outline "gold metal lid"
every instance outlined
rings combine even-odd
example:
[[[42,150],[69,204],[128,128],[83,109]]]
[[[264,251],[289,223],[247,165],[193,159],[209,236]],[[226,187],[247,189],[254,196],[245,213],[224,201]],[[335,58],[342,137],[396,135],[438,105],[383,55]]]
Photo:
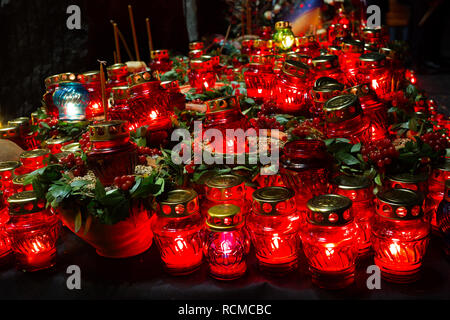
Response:
[[[273,47],[273,40],[258,39],[254,39],[256,40],[253,40],[253,47],[256,48],[262,48],[269,49]]]
[[[327,77],[321,77],[317,79],[316,79],[314,83],[314,87],[319,87],[330,84],[339,84],[339,81],[333,78]]]
[[[265,215],[273,215],[288,214],[296,211],[295,197],[295,192],[291,189],[283,187],[268,187],[264,188],[258,189],[253,193],[253,210],[257,213]]]
[[[388,58],[392,58],[391,59],[395,57],[396,53],[394,50],[389,48],[384,47],[379,49],[379,52],[384,55]]]
[[[291,26],[290,22],[286,21],[279,21],[275,23],[275,29],[277,30],[286,28],[290,28]]]
[[[382,33],[382,29],[380,28],[369,28],[367,27],[363,29],[362,34],[363,32],[363,37],[368,39],[371,38],[376,38],[380,37]]]
[[[355,176],[341,175],[333,179],[332,183],[335,185],[339,188],[345,190],[353,190],[369,188],[371,184],[370,180],[366,177],[360,176]]]
[[[134,86],[141,85],[139,84],[156,81],[158,80],[152,75],[153,74],[149,71],[145,71],[137,73],[128,76],[127,78],[128,84],[130,88]]]
[[[313,67],[317,70],[330,70],[338,67],[338,57],[335,55],[321,55],[317,57],[316,57],[311,60]]]
[[[189,52],[189,58],[192,59],[196,59],[203,55],[203,50],[192,50],[190,51]]]
[[[72,82],[77,81],[77,76],[75,73],[67,72],[68,73],[63,73],[50,76],[45,79],[45,85],[47,89],[51,86],[63,82]]]
[[[190,65],[191,69],[197,70],[200,69],[210,69],[213,67],[213,63],[212,59],[210,59],[204,56],[201,56],[201,57],[194,59],[193,58],[190,62]]]
[[[377,52],[370,52],[368,53],[362,54],[359,59],[361,68],[362,67],[367,67],[376,68],[384,66],[386,61],[386,56]]]
[[[15,125],[8,125],[4,127],[0,127],[0,139],[5,139],[17,137],[19,136],[19,126]]]
[[[169,54],[168,50],[164,49],[160,50],[155,50],[151,51],[151,58],[154,59],[162,59],[169,58]]]
[[[271,55],[251,55],[249,58],[249,63],[253,65],[264,65],[273,64],[275,60],[275,56]]]
[[[92,70],[94,71],[89,71],[82,74],[78,75],[78,80],[83,83],[98,82],[100,82],[100,71],[98,70]]]
[[[119,70],[128,71],[127,65],[123,63],[117,63],[107,67],[107,74],[114,73],[114,71]]]
[[[342,50],[343,52],[354,53],[362,53],[364,49],[364,43],[358,40],[348,39],[346,39],[342,41]]]
[[[358,99],[356,95],[350,94],[345,94],[334,97],[325,102],[323,110],[324,110],[326,122],[331,123],[336,123],[340,122],[354,118],[362,113],[362,109]]]
[[[21,163],[18,161],[3,161],[5,162],[0,162],[0,172],[11,171],[21,166]]]
[[[30,118],[28,117],[21,117],[8,121],[8,125],[27,126],[30,124]]]
[[[55,74],[57,75],[52,75],[46,78],[45,79],[44,81],[46,89],[49,89],[47,88],[53,85],[56,85],[60,80],[60,74]]]
[[[50,154],[50,150],[48,149],[36,149],[32,150],[23,152],[20,156],[20,159],[28,159],[35,158],[43,156],[46,156]]]
[[[178,189],[166,193],[162,195],[157,199],[159,206],[158,215],[169,218],[174,218],[185,217],[195,213],[199,210],[198,194],[193,190]]]
[[[395,182],[406,183],[417,183],[424,182],[428,180],[428,173],[426,172],[419,172],[415,174],[410,173],[406,172],[408,173],[402,173],[394,174],[390,175],[387,177],[389,181]]]
[[[126,121],[120,120],[112,120],[110,121],[105,121],[90,125],[89,127],[90,137],[90,141],[95,142],[104,141],[108,141],[123,138],[129,137],[129,132],[126,127]]]
[[[301,53],[294,52],[290,52],[286,54],[285,60],[293,60],[297,61],[302,62],[305,64],[309,64],[311,62],[311,58],[309,55]]]
[[[55,145],[64,143],[66,140],[65,138],[61,138],[56,137],[48,139],[44,141],[43,140],[42,146],[44,147],[48,145]]]
[[[204,47],[204,43],[201,41],[197,41],[189,43],[189,49],[190,51],[197,50],[202,50]]]
[[[17,215],[28,214],[43,211],[45,208],[45,201],[38,199],[33,191],[26,191],[14,194],[8,198],[7,203],[8,201],[9,213],[11,215]]]
[[[208,114],[225,111],[228,110],[240,110],[239,101],[237,97],[235,96],[229,96],[221,98],[206,101],[206,114]]]
[[[79,143],[77,142],[73,143],[72,143],[62,146],[61,149],[62,152],[66,152],[73,153],[81,151],[81,148]]]
[[[422,193],[413,191],[408,189],[397,188],[395,189],[390,189],[382,191],[377,194],[376,208],[378,214],[387,218],[398,220],[408,220],[417,219],[423,216],[423,210],[422,208],[424,197]]]
[[[299,61],[291,60],[286,60],[283,65],[283,70],[282,68],[283,73],[287,74],[294,77],[303,78],[307,77],[309,73],[309,66],[304,63]]]
[[[129,87],[127,86],[120,86],[118,87],[113,87],[111,90],[113,99],[116,100],[125,100],[129,98]]]
[[[348,198],[344,196],[335,194],[327,194],[314,197],[307,202],[308,211],[307,216],[310,223],[325,226],[338,226],[346,224],[353,219],[352,211],[350,209],[352,205],[352,201]]]
[[[24,175],[21,175],[14,177],[12,181],[14,185],[25,186],[25,183],[24,182],[27,177],[27,174],[22,174]]]
[[[229,174],[224,174],[220,175],[215,175],[207,179],[205,183],[207,187],[219,189],[225,189],[234,187],[240,185],[244,183],[244,179],[240,176],[233,175]]]
[[[237,206],[232,204],[224,204],[218,205],[212,207],[208,210],[208,214],[206,224],[208,227],[216,231],[226,231],[237,227],[242,225],[243,221],[241,213],[241,209]]]

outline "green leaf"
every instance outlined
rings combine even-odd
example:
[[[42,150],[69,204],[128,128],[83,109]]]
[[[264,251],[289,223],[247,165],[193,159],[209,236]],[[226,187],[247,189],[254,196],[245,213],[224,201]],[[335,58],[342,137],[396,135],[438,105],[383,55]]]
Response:
[[[374,182],[375,180],[375,182],[378,186],[382,186],[381,177],[378,173],[375,177]]]
[[[351,154],[343,152],[339,152],[335,154],[336,159],[345,164],[349,166],[357,164],[359,164],[359,160]]]
[[[74,229],[75,233],[78,233],[81,228],[82,224],[82,215],[80,210],[78,210],[78,211],[75,218],[74,225]]]
[[[106,191],[104,187],[98,178],[95,185],[94,195],[95,193],[95,198],[99,200],[104,198],[105,196],[106,198]]]
[[[361,143],[360,143],[353,145],[350,151],[351,153],[355,153],[360,152],[361,148]]]

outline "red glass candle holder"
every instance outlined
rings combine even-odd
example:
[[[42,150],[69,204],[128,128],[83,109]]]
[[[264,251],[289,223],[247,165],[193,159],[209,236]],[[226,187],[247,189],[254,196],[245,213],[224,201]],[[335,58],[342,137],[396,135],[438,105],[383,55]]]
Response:
[[[203,50],[204,48],[204,42],[200,41],[197,41],[189,43],[189,49],[190,51],[197,50]]]
[[[350,31],[351,31],[348,27],[348,26],[337,23],[333,24],[331,24],[328,28],[327,32],[328,36],[328,44],[331,45],[340,45],[344,39],[348,39],[350,36]]]
[[[392,91],[392,75],[386,63],[386,57],[383,55],[376,52],[372,52],[370,53],[366,53],[361,55],[359,59],[359,66],[357,75],[356,75],[358,83],[361,84],[369,83],[371,89],[375,91],[376,95],[380,98]]]
[[[335,55],[321,55],[311,60],[312,64],[313,81],[314,81],[322,77],[327,77],[335,79],[338,83],[348,84],[344,74],[340,69],[339,64],[338,57]]]
[[[270,26],[261,26],[259,34],[260,38],[264,40],[270,40],[272,37],[272,27]]]
[[[50,155],[50,150],[46,149],[34,149],[36,150],[27,151],[23,152],[20,156],[20,160],[22,164],[20,168],[20,174],[27,174],[44,167],[48,165],[48,159]]]
[[[13,142],[23,149],[27,150],[27,144],[23,140],[20,134],[20,130],[18,126],[16,125],[8,125],[0,127],[0,139],[4,139],[9,140]]]
[[[57,138],[51,138],[44,141],[43,140],[42,147],[47,149],[51,151],[49,152],[54,155],[55,154],[60,153],[62,147],[66,141],[66,139],[64,138],[59,138],[55,137]]]
[[[296,209],[295,198],[295,194],[293,190],[281,187],[268,187],[256,190],[253,194],[253,202],[251,214],[247,218],[247,227],[250,232],[252,241],[261,270],[278,275],[284,275],[284,273],[297,269],[298,264],[298,252],[300,245],[300,238],[298,232],[300,228],[299,214]]]
[[[353,217],[353,213],[350,209],[352,205],[352,201],[343,195],[327,194],[314,197],[308,201],[307,223],[305,227],[302,231],[302,240],[304,253],[308,261],[313,283],[323,288],[332,289],[337,289],[345,287],[353,283],[355,275],[355,263],[358,253],[358,230]]]
[[[359,62],[359,58],[364,50],[363,44],[361,41],[349,39],[347,39],[342,42],[342,54],[339,55],[339,64],[342,71],[345,75],[347,79],[347,83],[354,86],[358,83],[356,77],[358,69]]]
[[[118,63],[107,67],[108,82],[107,80],[106,85],[106,89],[107,97],[110,97],[113,88],[116,87],[123,87],[128,85],[127,78],[129,75],[129,73],[127,65],[123,63]]]
[[[13,182],[13,180],[15,176],[15,170],[21,165],[20,162],[16,161],[6,161],[4,162],[0,162],[0,190],[5,198],[6,199],[14,193]]]
[[[233,280],[239,278],[244,275],[247,269],[246,256],[248,249],[244,233],[242,228],[244,224],[239,207],[231,204],[225,204],[212,207],[209,209],[206,224],[206,232],[204,252],[208,262],[210,275],[219,280]]]
[[[241,208],[240,214],[245,215],[248,213],[249,208],[249,204],[246,200],[246,189],[244,179],[239,176],[228,174],[224,174],[222,175],[216,175],[209,178],[205,181],[205,198],[202,204],[201,212],[206,217],[210,208],[217,205],[224,204],[233,204]]]
[[[357,96],[350,94],[346,94],[344,95],[337,96],[327,101],[324,106],[325,128],[325,133],[328,138],[346,138],[355,143],[367,143],[371,140],[370,123],[370,119],[364,116],[362,109]]]
[[[11,242],[6,230],[6,224],[9,219],[8,209],[6,205],[6,199],[2,191],[0,191],[0,267],[8,264],[10,260],[11,248]]]
[[[390,69],[392,76],[392,80],[391,91],[396,91],[400,89],[400,83],[404,80],[406,68],[404,66],[403,62],[399,58],[394,50],[389,48],[380,48],[379,52],[386,56],[387,65]]]
[[[151,58],[152,60],[149,66],[152,71],[156,71],[162,73],[169,71],[172,69],[172,62],[169,58],[169,54],[168,50],[153,50],[155,51],[151,51]]]
[[[216,74],[213,67],[213,60],[207,59],[197,58],[199,59],[194,59],[190,61],[190,70],[188,71],[188,75],[190,86],[196,89],[198,93],[214,88],[216,81]]]
[[[316,40],[314,36],[304,36],[302,37],[295,37],[294,47],[294,51],[298,53],[307,55],[313,58],[314,58],[320,55],[320,46],[318,42]]]
[[[176,275],[185,275],[196,271],[202,263],[203,251],[202,235],[204,224],[204,220],[199,211],[199,205],[197,193],[192,190],[174,190],[161,197],[158,201],[159,209],[156,216],[152,221],[152,228],[156,242],[166,269],[170,273]]]
[[[273,54],[274,44],[273,40],[255,39],[252,43],[252,49],[250,55],[257,55],[255,56],[262,55],[269,55]]]
[[[89,93],[89,103],[85,110],[86,114],[86,119],[90,120],[97,119],[103,119],[104,114],[104,110],[102,100],[101,90],[100,71],[94,70],[96,71],[91,71],[78,75],[78,80]]]
[[[420,192],[426,197],[428,194],[428,173],[424,171],[420,172],[413,174],[408,172],[404,173],[391,174],[386,177],[383,188],[386,190],[391,189],[408,189],[413,191]]]
[[[169,111],[173,113],[176,110],[181,111],[185,109],[186,105],[186,100],[185,95],[181,93],[179,84],[178,80],[173,80],[175,81],[167,81],[161,82],[161,87],[166,90],[166,92],[168,96],[169,104],[168,102]]]
[[[202,50],[193,50],[189,51],[189,59],[197,59],[201,57],[204,53],[204,51]]]
[[[111,88],[111,93],[112,97],[110,101],[110,106],[108,110],[109,119],[114,120],[124,120],[130,123],[135,123],[136,116],[133,111],[129,107],[128,101],[129,95],[129,90],[128,86],[123,86],[119,87],[115,87]]]
[[[311,90],[311,96],[312,104],[310,112],[312,116],[316,118],[323,119],[324,112],[323,109],[325,102],[336,96],[341,95],[344,89],[344,85],[338,82],[334,79],[326,77],[323,77],[316,80],[312,89]]]
[[[8,203],[10,219],[7,224],[6,229],[7,233],[11,240],[11,247],[15,257],[17,269],[30,272],[46,269],[54,266],[56,257],[56,242],[59,236],[60,228],[60,223],[58,217],[45,208],[45,200],[39,200],[32,191],[21,192],[8,198]]]
[[[160,82],[154,78],[150,72],[145,71],[140,73],[134,74],[128,77],[128,81],[130,89],[129,106],[135,116],[135,121],[129,125],[129,129],[134,130],[142,126],[147,126],[147,132],[152,133],[157,142],[155,145],[159,146],[163,140],[167,138],[168,132],[172,126],[168,106],[169,101],[168,96],[162,87]],[[153,141],[147,141],[149,145]]]
[[[251,39],[243,39],[241,45],[241,54],[249,56],[252,52],[253,40]]]
[[[377,97],[374,91],[370,89],[370,84],[364,84],[362,85],[358,85],[351,88],[347,89],[347,91],[358,96],[359,101],[362,109],[366,118],[370,119],[370,135],[371,141],[375,141],[383,139],[389,137],[388,126],[388,119],[387,106],[382,102]]]
[[[273,68],[274,56],[254,55],[250,57],[250,62],[247,69],[244,73],[244,77],[246,85],[247,91],[247,96],[253,99],[258,102],[267,101],[271,99],[275,82],[275,73],[273,72]]]
[[[371,220],[375,212],[374,200],[374,196],[370,181],[368,178],[361,176],[347,176],[341,175],[332,180],[331,188],[331,193],[338,194],[345,196],[352,201],[352,210],[356,225],[360,230],[358,240],[358,244],[359,256],[362,257],[366,256],[370,253],[371,245],[370,236],[371,238]]]
[[[12,181],[12,187],[14,191],[14,194],[26,191],[32,191],[33,189],[33,185],[31,184],[25,184],[25,180],[27,176],[27,174],[23,174],[25,175],[21,175],[14,177],[14,179]]]
[[[297,208],[300,213],[303,220],[305,219],[306,211],[306,204],[308,200],[317,195],[323,194],[327,192],[327,183],[330,170],[331,159],[326,150],[324,142],[319,140],[297,140],[286,144],[283,150],[283,153],[280,158],[280,174],[285,186],[295,191]]]
[[[436,210],[439,204],[444,198],[445,185],[445,181],[450,178],[450,159],[444,159],[446,160],[438,164],[433,170],[429,177],[428,184],[428,196],[426,200],[425,209],[425,215],[431,222],[433,230],[437,230],[436,215]]]
[[[137,146],[129,141],[130,137],[125,121],[115,120],[94,124],[89,127],[91,147],[87,154],[87,162],[88,166],[95,174],[99,179],[102,184],[107,186],[112,185],[115,177],[134,174],[134,170],[137,162]]]
[[[226,157],[225,162],[230,163],[231,165],[235,163],[235,155],[248,151],[248,144],[242,145],[239,141],[236,136],[231,137],[227,137],[227,129],[241,129],[245,131],[248,127],[247,119],[241,112],[239,103],[239,99],[235,96],[231,96],[207,101],[206,106],[205,119],[202,126],[206,129],[214,128],[220,131],[223,137],[222,141],[216,140],[212,141],[212,138],[207,135],[205,130],[205,135],[202,140],[203,145],[203,149],[215,154],[222,154]]]
[[[273,95],[278,108],[284,113],[300,115],[308,115],[310,110],[311,102],[309,95],[309,90],[311,86],[311,77],[308,66],[304,63],[292,60],[286,60],[283,65],[282,71],[276,80]]]
[[[422,207],[423,203],[423,197],[419,194],[411,190],[405,189],[392,189],[383,191],[377,194],[376,207],[376,214],[372,222],[372,243],[375,254],[375,264],[380,267],[383,277],[386,281],[400,283],[408,283],[418,280],[421,265],[429,241],[430,227],[429,223],[424,220]]]
[[[385,31],[381,28],[364,28],[362,31],[362,40],[365,42],[378,49],[384,47],[386,47],[387,43],[387,36]]]

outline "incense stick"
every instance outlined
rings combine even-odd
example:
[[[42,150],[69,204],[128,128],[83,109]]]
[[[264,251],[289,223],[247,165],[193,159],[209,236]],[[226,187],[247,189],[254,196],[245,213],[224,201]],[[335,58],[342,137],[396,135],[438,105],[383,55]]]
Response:
[[[116,59],[118,63],[121,63],[121,58],[120,47],[118,37],[118,30],[117,25],[115,22],[113,25],[114,32],[114,36],[116,51]]]
[[[105,76],[104,71],[103,64],[107,64],[105,63],[107,62],[98,60],[98,61],[100,64],[100,73],[101,89],[102,101],[104,112],[104,120],[107,121],[107,108],[108,108],[106,96],[105,81]]]
[[[132,6],[130,5],[128,5],[128,9],[130,22],[132,31],[133,40],[135,49],[136,59],[137,61],[141,61],[139,51],[137,39],[136,34],[134,19],[133,15]]]
[[[149,18],[146,18],[146,21],[147,33],[149,45],[150,55],[151,58],[151,53],[153,50],[153,44],[151,30],[150,26],[150,22]]]
[[[117,23],[116,23],[112,20],[110,20],[111,24],[115,24],[117,25],[117,29],[119,37],[123,45],[124,46],[130,61],[133,61],[134,59],[134,58],[124,37],[119,28]]]

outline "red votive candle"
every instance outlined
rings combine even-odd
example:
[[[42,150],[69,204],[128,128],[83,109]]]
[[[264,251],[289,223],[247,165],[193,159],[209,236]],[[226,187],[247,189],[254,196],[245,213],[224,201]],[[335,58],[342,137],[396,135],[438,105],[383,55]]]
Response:
[[[153,50],[155,51],[151,51],[151,58],[152,60],[149,66],[152,71],[155,71],[163,73],[171,70],[172,68],[172,62],[169,58],[169,54],[168,50]]]
[[[199,205],[197,193],[192,190],[173,190],[162,196],[158,200],[158,209],[157,214],[152,222],[152,228],[159,251],[166,270],[171,274],[178,275],[185,275],[196,271],[202,262],[203,254],[202,234],[204,225],[204,220],[199,211]]]
[[[268,55],[252,55],[246,71],[244,73],[244,77],[246,85],[247,91],[247,96],[253,99],[258,102],[263,102],[271,99],[275,82],[275,73],[273,72],[273,68],[274,56]]]
[[[372,222],[372,243],[375,254],[375,264],[380,267],[383,277],[386,281],[398,283],[408,283],[418,280],[421,265],[429,241],[430,225],[424,218],[422,207],[423,203],[423,196],[411,190],[405,189],[389,189],[381,192],[377,194],[376,207],[376,213]]]
[[[90,120],[94,119],[98,119],[102,118],[104,114],[104,110],[102,100],[101,90],[100,71],[95,70],[84,73],[78,76],[78,80],[85,88],[89,93],[89,104],[86,108],[86,119]]]
[[[20,160],[23,165],[19,168],[20,174],[27,174],[44,167],[47,166],[48,159],[50,155],[50,150],[46,149],[34,149],[36,150],[27,151],[23,152],[20,156]]]
[[[8,203],[10,219],[7,224],[6,229],[7,233],[11,240],[11,246],[15,257],[17,269],[30,272],[49,268],[55,265],[56,251],[56,242],[59,236],[60,228],[60,223],[58,217],[45,208],[45,200],[37,199],[33,191],[28,191],[15,194],[8,198]]]
[[[5,198],[6,199],[14,193],[13,182],[15,175],[14,171],[21,165],[19,161],[7,161],[3,162],[0,162],[0,190],[3,194]]]
[[[244,224],[239,207],[231,204],[226,204],[213,207],[209,209],[206,223],[205,256],[208,261],[210,275],[219,280],[233,280],[239,278],[245,274],[247,268],[246,255],[248,251],[246,239],[242,228]]]
[[[315,197],[309,200],[307,204],[308,208],[306,227],[301,231],[304,252],[309,264],[313,283],[323,288],[334,289],[346,287],[354,282],[355,272],[355,263],[358,253],[358,229],[354,221],[351,200],[345,196],[332,194],[327,194]]]
[[[256,190],[253,194],[253,201],[252,210],[247,219],[247,228],[251,234],[251,238],[261,270],[278,275],[284,275],[285,273],[296,269],[298,265],[298,252],[300,245],[300,238],[298,232],[300,228],[300,223],[299,214],[296,209],[295,194],[293,190],[282,187],[268,187]]]

